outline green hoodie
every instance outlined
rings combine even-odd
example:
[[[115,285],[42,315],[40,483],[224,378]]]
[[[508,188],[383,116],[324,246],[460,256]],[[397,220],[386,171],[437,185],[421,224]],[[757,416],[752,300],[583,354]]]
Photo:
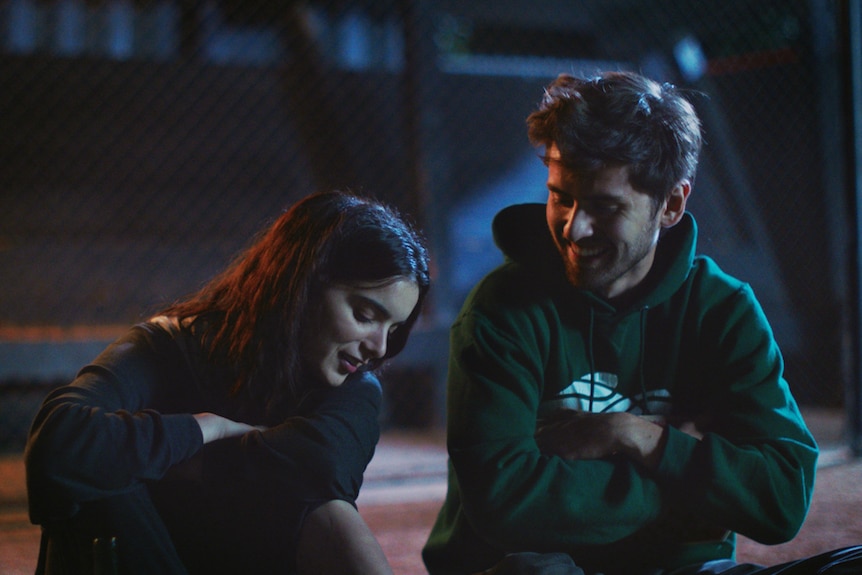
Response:
[[[507,207],[495,220],[493,233],[507,260],[474,287],[452,327],[447,397],[448,493],[422,554],[430,574],[467,574],[489,568],[506,553],[567,551],[584,570],[630,575],[734,556],[736,532],[768,545],[792,539],[804,521],[811,498],[818,450],[783,376],[783,361],[768,322],[750,287],[722,272],[711,258],[695,255],[696,223],[690,214],[661,237],[653,265],[635,301],[620,309],[568,283],[544,219],[544,204]],[[704,435],[701,441],[669,425],[666,447],[657,469],[651,472],[624,458],[573,461],[540,453],[534,438],[537,420],[545,411],[562,406],[594,412],[618,411],[665,416],[670,421],[695,421]]]

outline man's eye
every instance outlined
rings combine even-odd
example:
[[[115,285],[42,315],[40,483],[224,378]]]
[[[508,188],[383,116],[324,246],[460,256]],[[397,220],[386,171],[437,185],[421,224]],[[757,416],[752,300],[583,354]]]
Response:
[[[555,204],[564,207],[570,207],[574,205],[574,199],[570,196],[552,192],[552,198]]]
[[[601,202],[600,203],[596,203],[591,206],[592,212],[598,215],[608,215],[617,212],[619,207],[618,204]]]

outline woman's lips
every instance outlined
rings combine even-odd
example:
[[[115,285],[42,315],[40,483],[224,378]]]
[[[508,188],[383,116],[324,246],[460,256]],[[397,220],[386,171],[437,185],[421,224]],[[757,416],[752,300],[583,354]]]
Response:
[[[346,354],[341,354],[340,359],[343,368],[350,374],[354,373],[360,369],[364,363],[363,361]]]

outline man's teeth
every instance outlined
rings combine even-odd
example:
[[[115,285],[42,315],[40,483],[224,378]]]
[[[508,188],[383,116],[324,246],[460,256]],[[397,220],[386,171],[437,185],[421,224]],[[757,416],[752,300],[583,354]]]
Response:
[[[597,255],[602,252],[602,248],[593,247],[595,248],[578,248],[578,255],[584,257],[592,257]]]

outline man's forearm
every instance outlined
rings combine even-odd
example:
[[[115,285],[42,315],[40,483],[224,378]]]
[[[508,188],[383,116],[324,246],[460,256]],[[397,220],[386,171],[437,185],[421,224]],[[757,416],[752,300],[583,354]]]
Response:
[[[666,443],[666,426],[663,418],[643,417],[624,412],[602,413],[596,414],[570,410],[561,410],[539,426],[536,435],[537,444],[542,452],[556,455],[573,460],[600,459],[618,455],[622,455],[650,469],[654,469],[660,460]]]

